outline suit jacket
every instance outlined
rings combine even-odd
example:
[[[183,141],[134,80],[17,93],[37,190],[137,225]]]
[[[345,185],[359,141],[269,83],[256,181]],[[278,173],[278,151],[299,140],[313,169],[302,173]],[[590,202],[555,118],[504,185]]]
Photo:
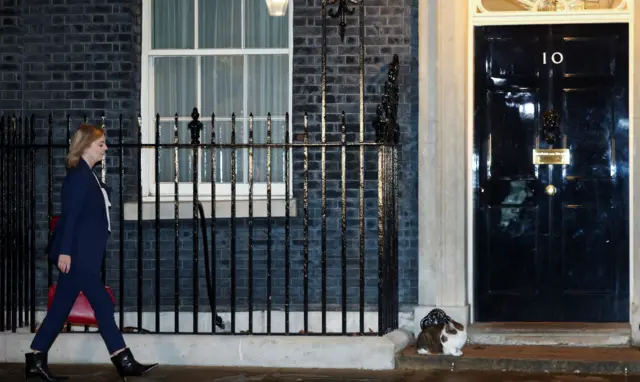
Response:
[[[48,250],[50,259],[56,264],[60,254],[71,255],[71,268],[92,273],[99,273],[106,248],[107,240],[109,235],[107,215],[103,193],[101,188],[103,184],[95,179],[96,177],[86,161],[81,158],[77,166],[69,170],[63,182],[61,194],[62,213],[53,233]]]

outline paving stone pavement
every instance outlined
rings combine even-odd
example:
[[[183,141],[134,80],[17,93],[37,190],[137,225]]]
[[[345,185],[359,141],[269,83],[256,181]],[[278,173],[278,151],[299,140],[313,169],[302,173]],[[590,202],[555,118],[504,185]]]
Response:
[[[236,381],[296,382],[313,381],[351,381],[374,382],[416,382],[420,381],[429,382],[640,382],[640,377],[571,375],[534,374],[502,372],[458,372],[436,371],[364,371],[342,370],[320,370],[298,369],[292,370],[276,369],[228,368],[193,367],[177,367],[161,366],[145,377],[127,379],[131,381],[148,382],[160,381],[175,382],[187,381],[191,382]],[[112,366],[102,365],[96,366],[88,365],[51,365],[53,372],[71,377],[70,381],[112,382],[121,381]],[[0,364],[0,382],[24,382],[23,364]]]
[[[558,346],[474,345],[464,346],[464,357],[439,356],[431,357],[417,354],[415,346],[411,345],[396,355],[396,368],[404,370],[425,370],[430,371],[437,369],[448,371],[453,367],[455,371],[500,371],[507,370],[534,373],[538,372],[565,373],[633,375],[640,376],[640,352],[638,348],[626,347],[574,347]]]

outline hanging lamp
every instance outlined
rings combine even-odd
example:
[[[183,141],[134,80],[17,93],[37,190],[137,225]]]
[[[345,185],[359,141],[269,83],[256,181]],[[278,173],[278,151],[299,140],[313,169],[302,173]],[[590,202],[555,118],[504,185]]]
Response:
[[[284,16],[286,13],[287,8],[289,1],[290,0],[265,0],[270,15],[273,16]]]

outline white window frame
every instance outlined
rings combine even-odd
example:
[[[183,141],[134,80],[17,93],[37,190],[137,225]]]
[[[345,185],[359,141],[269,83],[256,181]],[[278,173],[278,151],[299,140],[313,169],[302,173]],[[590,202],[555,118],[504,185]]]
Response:
[[[142,140],[143,144],[155,144],[154,82],[153,57],[164,56],[242,55],[271,53],[276,54],[288,54],[289,60],[289,73],[288,102],[289,122],[288,126],[290,142],[292,141],[293,55],[293,1],[289,1],[288,12],[284,17],[288,17],[289,42],[288,48],[258,49],[224,49],[166,49],[152,50],[152,0],[142,0],[141,83],[141,117]],[[155,152],[153,148],[143,148],[141,161],[143,201],[156,201],[155,188]],[[215,201],[226,201],[231,199],[231,183],[216,183],[216,190]],[[193,199],[193,182],[180,182],[178,186],[178,199],[186,201]],[[160,183],[160,195],[158,199],[168,202],[174,200],[174,182]],[[201,177],[198,181],[198,200],[212,200],[211,187],[211,182],[205,182]],[[271,182],[271,199],[285,199],[285,182]],[[254,179],[253,192],[253,199],[258,200],[265,200],[267,196],[267,183],[257,183]],[[241,200],[248,199],[249,191],[249,184],[236,182],[236,199]],[[195,37],[195,46],[198,46],[198,1],[195,0],[194,21]],[[289,148],[289,172],[291,176],[289,180],[289,195],[292,196],[292,160],[293,156]],[[197,107],[201,111],[200,73],[197,73]],[[211,122],[210,116],[201,115],[199,119],[204,125]],[[201,135],[201,143],[210,143],[209,138]],[[178,121],[191,121],[191,117],[181,117]],[[276,122],[283,121],[283,117],[276,118],[272,116],[272,121]],[[161,118],[161,121],[174,121],[174,117]],[[231,118],[216,118],[216,120],[223,121]],[[254,121],[265,120],[265,118],[255,118]],[[246,88],[243,101],[246,105]],[[245,65],[244,69],[246,77],[248,69]],[[199,161],[202,157],[202,150],[200,150]],[[245,3],[243,0],[243,14]]]

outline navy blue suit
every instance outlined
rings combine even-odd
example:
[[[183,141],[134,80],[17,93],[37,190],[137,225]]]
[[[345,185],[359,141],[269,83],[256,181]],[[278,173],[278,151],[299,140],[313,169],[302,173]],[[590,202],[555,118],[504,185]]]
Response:
[[[101,267],[109,234],[107,212],[101,185],[86,161],[81,158],[76,167],[69,170],[62,186],[62,212],[49,245],[49,256],[56,265],[60,254],[70,255],[71,259],[69,274],[60,273],[56,293],[51,306],[31,345],[32,349],[44,352],[48,351],[62,328],[80,291],[87,297],[95,313],[100,333],[104,340],[110,354],[125,347],[122,335],[115,323],[113,303],[105,289],[100,277]]]

